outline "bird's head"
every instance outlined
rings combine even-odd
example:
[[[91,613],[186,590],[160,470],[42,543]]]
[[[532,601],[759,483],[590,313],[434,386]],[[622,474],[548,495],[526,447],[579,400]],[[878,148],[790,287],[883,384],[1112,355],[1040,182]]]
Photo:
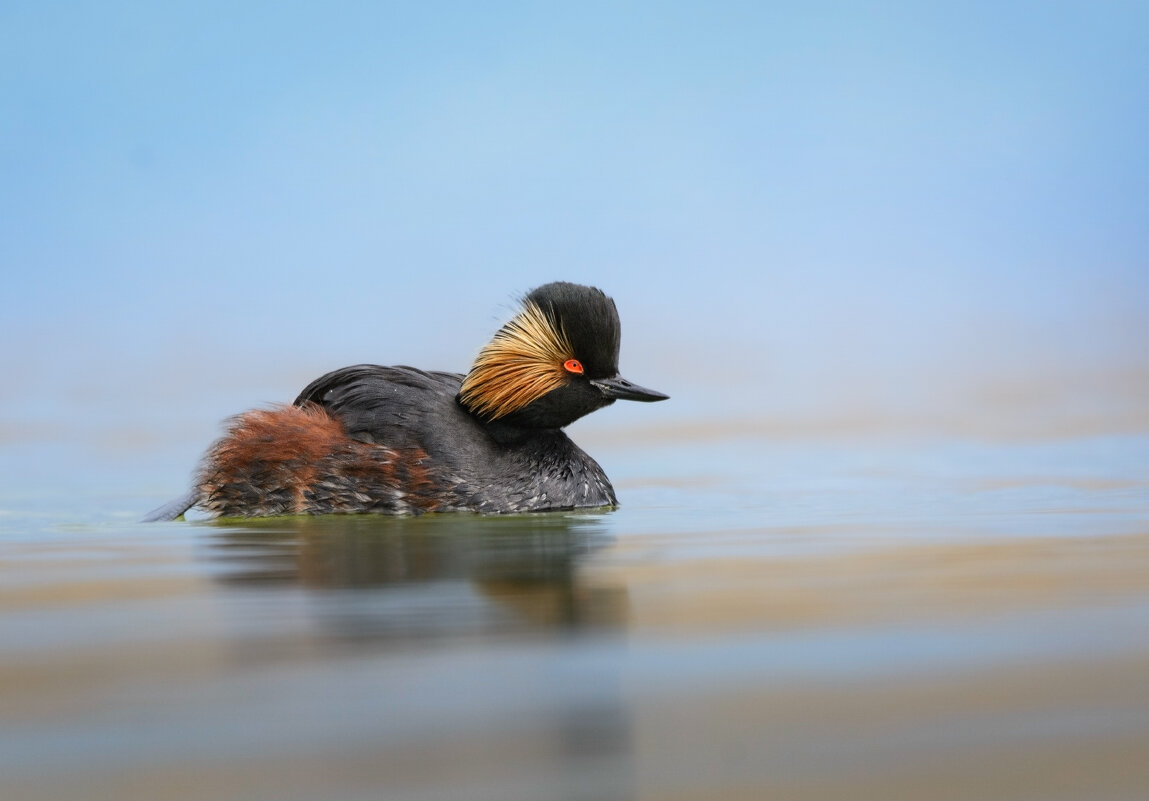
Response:
[[[554,282],[536,288],[523,298],[521,311],[501,328],[479,354],[463,382],[457,399],[464,407],[487,422],[500,421],[523,428],[561,428],[582,416],[619,400],[659,401],[669,396],[632,384],[619,375],[620,322],[614,302],[599,289],[566,282]]]

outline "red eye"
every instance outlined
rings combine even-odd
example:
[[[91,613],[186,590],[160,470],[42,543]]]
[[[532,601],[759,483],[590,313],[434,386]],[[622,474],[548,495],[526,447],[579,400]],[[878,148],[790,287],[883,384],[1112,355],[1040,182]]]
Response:
[[[570,359],[563,363],[564,369],[571,373],[578,374],[584,374],[584,368],[578,360],[574,359]]]

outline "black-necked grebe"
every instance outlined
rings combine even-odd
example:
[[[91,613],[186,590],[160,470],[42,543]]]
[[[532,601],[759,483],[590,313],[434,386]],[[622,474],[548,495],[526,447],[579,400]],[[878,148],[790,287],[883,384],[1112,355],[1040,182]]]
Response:
[[[615,492],[603,469],[560,430],[569,423],[618,399],[659,402],[668,396],[633,384],[619,376],[620,323],[614,302],[599,289],[557,281],[527,293],[520,310],[479,353],[468,375],[424,371],[404,366],[355,365],[331,372],[308,385],[290,406],[245,412],[232,420],[224,437],[209,448],[191,493],[149,514],[147,521],[173,519],[195,506],[216,516],[231,517],[344,513],[416,514],[429,511],[528,512],[618,505]]]

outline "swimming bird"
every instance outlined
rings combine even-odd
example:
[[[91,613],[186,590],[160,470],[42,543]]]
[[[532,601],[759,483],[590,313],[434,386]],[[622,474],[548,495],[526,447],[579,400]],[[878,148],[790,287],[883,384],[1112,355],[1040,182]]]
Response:
[[[509,513],[617,506],[617,495],[602,468],[561,430],[570,423],[617,400],[661,401],[669,396],[631,383],[619,375],[620,322],[614,301],[597,288],[556,281],[539,287],[522,297],[521,308],[480,351],[468,374],[428,371],[406,366],[355,365],[330,372],[306,386],[292,404],[248,411],[230,420],[225,435],[207,451],[191,492],[149,514],[147,521],[175,519],[194,506],[220,518],[343,513],[413,514],[454,511]]]

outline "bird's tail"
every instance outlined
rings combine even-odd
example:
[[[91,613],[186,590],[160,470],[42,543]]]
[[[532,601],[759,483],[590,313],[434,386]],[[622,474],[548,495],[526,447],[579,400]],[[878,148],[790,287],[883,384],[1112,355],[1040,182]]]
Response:
[[[185,494],[151,511],[140,522],[155,522],[176,520],[199,501],[199,489],[193,489]]]

